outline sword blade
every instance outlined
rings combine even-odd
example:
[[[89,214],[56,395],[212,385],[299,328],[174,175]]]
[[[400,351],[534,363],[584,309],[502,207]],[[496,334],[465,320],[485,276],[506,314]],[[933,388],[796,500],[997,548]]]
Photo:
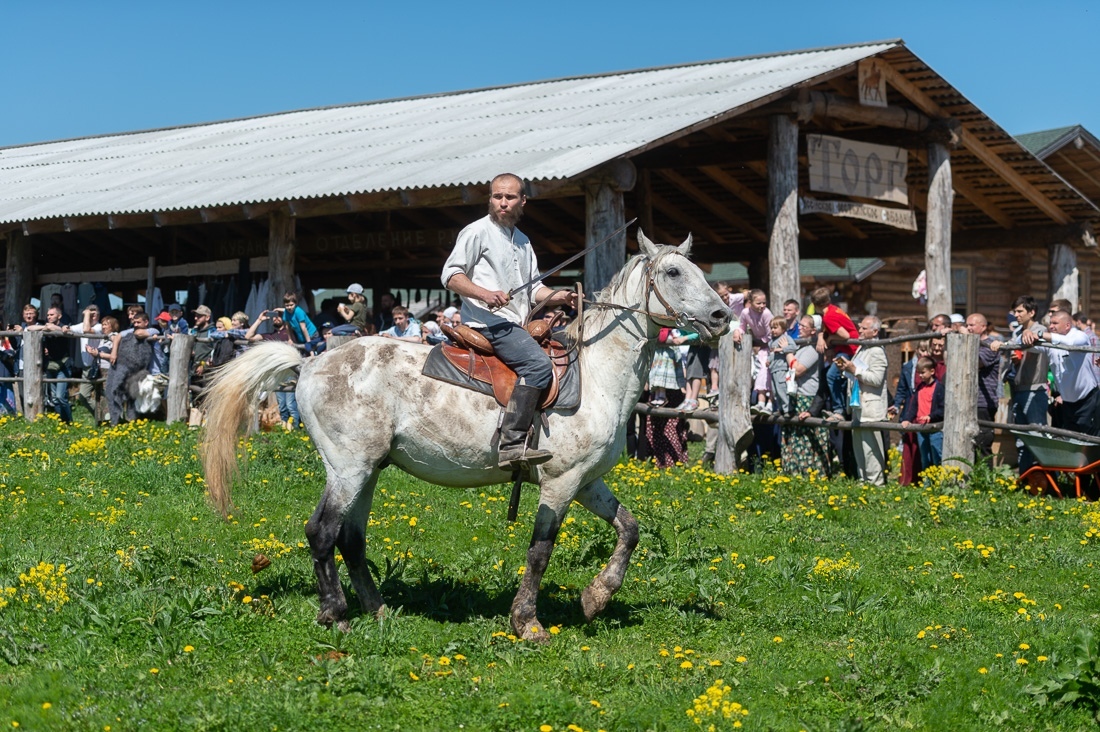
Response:
[[[603,245],[618,235],[623,232],[637,221],[637,216],[621,226],[601,240],[595,244],[570,257],[551,269],[541,274],[537,277],[515,288],[508,292],[508,296],[510,297],[540,282],[562,270],[567,266],[581,257]]]

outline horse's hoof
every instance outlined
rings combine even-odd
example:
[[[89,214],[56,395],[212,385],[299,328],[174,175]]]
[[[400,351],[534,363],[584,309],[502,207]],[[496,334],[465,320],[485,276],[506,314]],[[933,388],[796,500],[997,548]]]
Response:
[[[346,632],[351,629],[342,613],[338,614],[328,610],[321,610],[318,614],[316,620],[317,624],[330,629],[335,623],[340,630]]]
[[[391,616],[389,609],[385,604],[381,604],[377,609],[373,611],[374,617],[378,620],[382,620],[387,618]]]
[[[350,633],[351,629],[351,626],[348,620],[342,619],[336,622],[336,629],[342,633]]]
[[[611,597],[612,593],[607,590],[601,585],[594,583],[587,587],[582,593],[581,599],[582,609],[587,623],[590,622],[605,609]]]
[[[549,643],[551,639],[550,635],[540,622],[536,620],[520,624],[513,620],[512,625],[516,636],[523,640],[543,644]]]

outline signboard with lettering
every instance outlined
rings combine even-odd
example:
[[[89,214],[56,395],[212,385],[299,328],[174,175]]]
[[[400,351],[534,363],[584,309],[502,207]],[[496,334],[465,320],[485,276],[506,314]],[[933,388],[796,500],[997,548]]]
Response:
[[[882,224],[910,231],[918,231],[917,219],[913,211],[909,209],[898,209],[847,201],[825,201],[807,197],[801,197],[799,201],[799,210],[800,214],[812,213],[859,219]]]
[[[811,190],[890,201],[908,205],[907,183],[908,151],[903,148],[859,142],[818,134],[808,134],[806,138]]]
[[[412,251],[433,248],[448,252],[452,248],[460,231],[455,229],[407,230],[383,232],[358,232],[299,236],[296,240],[298,251],[307,254],[318,254],[391,251],[396,250]],[[266,256],[268,252],[268,243],[266,239],[235,239],[218,242],[216,256],[220,258],[255,256]]]

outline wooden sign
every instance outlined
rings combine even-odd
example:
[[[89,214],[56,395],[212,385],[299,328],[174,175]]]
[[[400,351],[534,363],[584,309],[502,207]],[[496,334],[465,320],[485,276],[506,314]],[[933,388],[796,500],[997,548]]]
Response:
[[[810,134],[806,136],[811,190],[890,201],[908,205],[907,183],[908,151],[903,148],[859,142],[823,135]]]
[[[918,231],[916,216],[912,210],[891,208],[862,203],[843,201],[825,201],[807,197],[801,197],[799,201],[799,208],[800,214],[812,213],[859,219],[882,224],[910,231]]]
[[[868,106],[884,107],[888,106],[886,98],[886,80],[881,68],[884,62],[879,59],[874,58],[861,61],[858,66],[859,103]]]

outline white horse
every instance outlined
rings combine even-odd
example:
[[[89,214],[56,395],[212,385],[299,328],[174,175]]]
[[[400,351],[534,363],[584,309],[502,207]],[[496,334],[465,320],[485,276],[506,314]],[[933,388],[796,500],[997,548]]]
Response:
[[[334,561],[334,547],[338,545],[364,612],[380,613],[385,606],[368,569],[365,554],[365,529],[379,472],[390,464],[433,484],[468,487],[505,483],[511,476],[497,467],[493,439],[500,408],[493,397],[420,375],[430,349],[417,344],[370,337],[357,339],[319,357],[303,360],[294,348],[284,343],[260,344],[234,359],[215,375],[204,399],[209,411],[200,449],[211,500],[224,515],[230,504],[229,489],[237,467],[237,438],[256,406],[258,395],[298,371],[297,398],[301,417],[326,466],[328,482],[306,529],[319,585],[320,607],[318,623],[346,628],[347,604]],[[581,596],[586,620],[601,612],[621,585],[638,537],[638,523],[601,479],[618,461],[625,445],[625,426],[644,388],[658,330],[667,326],[690,327],[709,341],[729,329],[729,311],[688,258],[691,236],[678,247],[656,245],[638,231],[641,253],[631,258],[573,328],[572,335],[580,337],[581,403],[575,410],[549,409],[540,444],[554,453],[553,459],[532,469],[531,481],[539,484],[539,504],[527,557],[527,567],[511,609],[511,626],[518,637],[545,642],[550,638],[535,614],[538,592],[558,531],[571,501],[575,500],[614,527],[618,540],[610,559]]]

